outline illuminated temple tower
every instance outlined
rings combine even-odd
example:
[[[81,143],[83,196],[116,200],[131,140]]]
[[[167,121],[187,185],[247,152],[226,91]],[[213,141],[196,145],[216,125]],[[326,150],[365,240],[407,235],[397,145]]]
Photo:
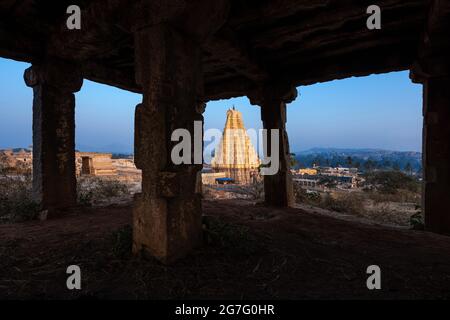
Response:
[[[213,169],[217,172],[226,172],[229,177],[234,179],[237,183],[246,184],[251,183],[258,173],[258,169],[260,162],[257,154],[246,131],[242,118],[242,114],[234,108],[227,111],[227,117],[222,139],[215,151],[215,155],[211,163]]]

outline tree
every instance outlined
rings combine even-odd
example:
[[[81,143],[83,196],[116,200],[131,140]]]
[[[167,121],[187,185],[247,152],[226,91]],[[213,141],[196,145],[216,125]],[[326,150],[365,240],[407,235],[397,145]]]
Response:
[[[412,173],[413,169],[411,164],[412,163],[408,162],[405,167],[405,171],[410,175],[412,175]]]
[[[383,161],[383,166],[387,169],[392,167],[392,164],[390,160],[386,159]]]
[[[290,167],[294,169],[297,168],[297,167],[299,164],[298,160],[296,159],[296,155],[295,153],[291,153],[290,156]]]
[[[400,166],[398,162],[395,162],[393,166],[393,170],[396,171],[400,171]]]
[[[364,169],[369,172],[373,170],[374,168],[374,162],[370,159],[368,159],[364,164]]]
[[[317,156],[313,161],[313,166],[319,166],[321,165],[321,161],[320,157]]]
[[[413,177],[409,176],[405,174],[400,171],[380,171],[366,174],[366,183],[374,186],[381,192],[387,194],[396,194],[400,189],[407,190],[413,192],[419,192],[420,188],[420,183]]]
[[[353,160],[351,156],[348,156],[347,159],[347,163],[348,167],[352,167],[353,163]]]

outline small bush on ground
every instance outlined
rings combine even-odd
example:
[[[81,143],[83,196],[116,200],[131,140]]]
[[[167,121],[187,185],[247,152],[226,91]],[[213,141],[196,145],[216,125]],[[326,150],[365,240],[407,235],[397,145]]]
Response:
[[[129,195],[129,191],[127,185],[118,180],[102,178],[98,177],[80,177],[77,182],[77,193],[78,203],[86,206],[95,205],[112,199],[118,197]]]
[[[119,229],[112,234],[112,239],[113,243],[112,248],[113,255],[118,258],[123,258],[127,256],[131,253],[132,247],[132,228],[130,224]]]
[[[40,209],[39,204],[33,199],[32,192],[32,183],[31,172],[26,172],[20,175],[10,174],[6,171],[0,168],[0,221],[7,222],[20,222],[34,219],[38,216]]]
[[[366,173],[365,177],[367,185],[371,185],[378,191],[384,194],[397,194],[401,190],[406,190],[417,194],[420,190],[420,183],[417,179],[402,172],[398,171],[377,171],[375,172]]]
[[[326,194],[322,197],[321,206],[322,208],[342,213],[346,213],[358,215],[362,215],[364,212],[364,199],[360,196],[354,193],[349,193],[347,194],[342,194],[336,195]]]
[[[205,216],[203,219],[204,230],[206,237],[206,242],[213,246],[217,246],[223,248],[230,249],[238,253],[245,254],[251,254],[259,250],[259,246],[248,227],[226,223],[215,217]]]
[[[411,229],[416,230],[425,230],[425,226],[424,217],[421,210],[419,206],[416,207],[417,212],[410,217],[410,223]]]
[[[315,207],[341,213],[345,213],[366,218],[376,222],[406,227],[411,227],[415,229],[423,229],[423,218],[421,214],[417,214],[417,210],[420,210],[420,203],[421,197],[420,193],[402,189],[398,190],[394,193],[390,194],[382,193],[372,189],[364,192],[338,192],[328,193],[308,191],[296,184],[294,190],[297,203],[306,204]]]

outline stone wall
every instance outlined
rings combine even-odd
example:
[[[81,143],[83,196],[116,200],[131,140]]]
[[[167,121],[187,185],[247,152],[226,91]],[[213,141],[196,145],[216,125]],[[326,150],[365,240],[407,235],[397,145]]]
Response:
[[[112,158],[112,154],[94,153],[82,153],[78,152],[76,155],[76,163],[77,175],[87,175],[100,176],[117,175],[117,170],[113,165]]]

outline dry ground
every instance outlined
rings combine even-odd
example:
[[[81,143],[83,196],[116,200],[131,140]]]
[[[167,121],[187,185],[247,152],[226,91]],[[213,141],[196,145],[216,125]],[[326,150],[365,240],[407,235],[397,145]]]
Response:
[[[59,218],[44,222],[29,222],[21,224],[0,225],[0,299],[52,298],[151,299],[182,298],[287,299],[345,299],[450,298],[450,238],[429,233],[383,227],[342,220],[297,209],[282,210],[262,207],[244,200],[223,200],[219,201],[204,201],[204,212],[207,216],[212,232],[206,245],[172,266],[165,266],[153,260],[134,258],[128,254],[118,255],[114,249],[118,246],[113,237],[114,232],[131,223],[131,207],[83,208]],[[72,264],[78,264],[82,270],[82,291],[72,293],[66,289],[66,267]],[[366,267],[374,263],[382,268],[382,290],[375,292],[366,289]]]

